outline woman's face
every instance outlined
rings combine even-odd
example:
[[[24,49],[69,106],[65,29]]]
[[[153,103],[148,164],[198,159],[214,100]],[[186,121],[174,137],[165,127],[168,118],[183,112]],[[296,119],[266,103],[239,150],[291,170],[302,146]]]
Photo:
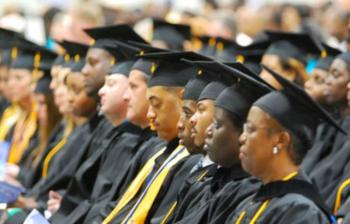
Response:
[[[307,81],[306,82],[304,86],[306,92],[317,102],[321,104],[324,104],[325,102],[325,91],[326,87],[325,83],[326,77],[327,79],[328,72],[320,69],[315,68],[312,72],[310,79]]]
[[[36,109],[37,111],[40,124],[43,126],[47,125],[48,118],[47,103],[46,105],[45,95],[41,93],[34,93],[33,96],[36,103]]]
[[[331,65],[330,70],[330,75],[327,76],[326,82],[325,95],[327,104],[331,106],[338,105],[346,104],[347,102],[347,84],[348,84],[350,80],[350,76],[347,65],[343,60],[339,59],[335,59]]]
[[[61,114],[67,114],[72,112],[72,106],[69,101],[68,90],[68,89],[64,81],[66,77],[68,72],[65,72],[61,71],[56,78],[55,83],[54,90],[53,88],[54,98],[55,104],[57,105],[58,109]]]
[[[212,124],[208,127],[207,132],[207,136],[205,140],[204,150],[206,151],[212,161],[224,167],[230,167],[239,163],[240,163],[238,156],[239,154],[239,137],[241,133],[240,128],[235,126],[230,119],[228,112],[221,108],[216,107],[215,111],[214,120]]]
[[[241,144],[239,157],[241,161],[243,169],[252,175],[258,178],[264,176],[263,173],[266,169],[267,165],[272,159],[273,155],[272,150],[278,143],[278,136],[277,136],[271,132],[273,129],[277,129],[278,126],[276,121],[272,119],[269,115],[259,108],[254,106],[250,110],[247,119],[246,123],[244,125],[243,132],[239,139]]]
[[[295,75],[293,72],[283,69],[282,65],[281,65],[279,57],[275,55],[265,54],[262,59],[262,64],[268,67],[272,70],[279,74],[280,74],[285,78],[293,82],[295,79]],[[282,87],[274,77],[268,72],[264,69],[263,69],[260,74],[261,78],[262,78],[271,85],[277,89],[282,89]]]
[[[31,94],[32,75],[30,71],[25,69],[10,69],[9,78],[8,83],[9,93],[12,98],[13,102],[20,102],[24,100],[27,101]]]
[[[80,73],[76,74],[74,73],[70,73],[67,77],[68,94],[69,102],[71,106],[73,114],[80,117],[90,117],[96,110],[97,105],[96,104],[96,100],[88,96],[87,95],[84,86],[84,82],[83,84],[84,79],[83,75]]]
[[[9,75],[9,70],[7,66],[0,66],[0,89],[2,96],[4,96],[6,99],[11,100],[11,97],[9,93],[8,83]]]

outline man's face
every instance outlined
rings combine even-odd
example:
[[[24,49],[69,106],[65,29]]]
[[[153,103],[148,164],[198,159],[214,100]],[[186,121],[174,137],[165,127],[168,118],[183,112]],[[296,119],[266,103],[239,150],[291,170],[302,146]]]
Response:
[[[349,83],[350,79],[350,75],[346,64],[343,60],[339,59],[335,59],[332,64],[330,68],[330,75],[328,75],[326,80],[325,95],[327,104],[331,106],[345,104],[347,103],[347,84]]]
[[[209,99],[205,99],[207,100],[202,100],[197,103],[197,109],[193,116],[190,119],[192,127],[191,130],[191,136],[194,140],[194,144],[198,147],[203,148],[205,139],[206,137],[206,130],[212,122],[213,121],[214,111],[215,110],[214,101]]]
[[[178,133],[177,125],[181,112],[181,104],[182,106],[181,93],[178,91],[172,91],[165,87],[159,86],[155,86],[147,89],[147,97],[149,101],[150,105],[147,115],[148,118],[155,128],[160,138],[166,141],[170,141],[176,138]]]
[[[98,93],[100,97],[101,108],[100,109],[104,114],[110,117],[113,117],[120,114],[120,111],[124,111],[127,107],[127,103],[123,100],[123,96],[128,86],[128,81],[127,77],[121,74],[111,74],[113,75],[106,76],[105,82],[103,86],[99,91]]]
[[[192,100],[183,100],[182,107],[182,111],[178,124],[178,128],[179,132],[178,135],[179,139],[179,143],[183,145],[188,149],[191,154],[199,153],[197,148],[194,144],[194,140],[191,136],[191,124],[190,119],[196,111],[196,101]]]
[[[146,75],[142,72],[138,70],[132,70],[129,75],[128,82],[128,86],[127,90],[124,94],[123,98],[127,103],[128,107],[127,112],[127,119],[133,123],[142,127],[148,124],[147,113],[149,105],[148,101],[146,97],[147,90]]]
[[[86,63],[82,70],[82,72],[84,76],[84,86],[88,95],[93,97],[97,96],[97,94],[99,90],[103,85],[105,76],[107,73],[111,63],[112,57],[108,52],[102,49],[96,48],[90,48],[87,53],[86,59]]]
[[[207,132],[207,137],[205,140],[204,150],[206,151],[210,159],[216,163],[227,168],[240,163],[238,156],[239,154],[239,137],[241,133],[241,127],[236,127],[230,119],[229,112],[216,106],[214,120],[212,124],[208,127]]]

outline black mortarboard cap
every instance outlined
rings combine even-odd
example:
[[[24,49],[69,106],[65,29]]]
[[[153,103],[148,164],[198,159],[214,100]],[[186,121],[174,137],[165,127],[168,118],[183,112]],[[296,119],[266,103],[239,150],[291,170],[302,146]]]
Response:
[[[331,64],[337,55],[338,55],[343,52],[342,51],[338,49],[332,47],[326,44],[322,43],[322,45],[324,48],[323,52],[321,53],[323,54],[321,58],[318,61],[315,67],[316,68],[323,70],[328,71],[331,65]]]
[[[253,83],[259,83],[259,86],[263,86],[267,90],[274,89],[264,81],[257,75],[252,72],[243,65],[239,63],[229,63],[223,64],[216,61],[210,62],[197,62],[202,68],[212,72],[216,74],[220,77],[219,80],[213,82],[208,85],[202,92],[198,100],[207,99],[211,99],[216,100],[219,95],[225,88],[234,84],[238,82],[244,82],[247,80]]]
[[[337,59],[343,60],[347,65],[350,65],[350,52],[344,52],[336,56],[336,60]]]
[[[281,32],[265,31],[272,43],[267,50],[266,54],[276,55],[284,59],[292,58],[297,60],[305,64],[307,63],[307,60],[310,55],[315,55],[320,56],[323,49],[320,43],[316,40],[310,35],[303,33],[293,33]]]
[[[212,37],[205,35],[201,36],[199,36],[194,38],[194,44],[198,44],[198,53],[209,57],[215,58],[216,54],[216,41],[215,37]]]
[[[85,64],[85,58],[89,47],[88,45],[72,41],[71,41],[66,40],[62,41],[61,45],[65,50],[64,58],[64,62],[61,66],[69,68],[74,72],[80,72]]]
[[[148,87],[157,86],[176,86],[181,87],[185,86],[190,79],[195,75],[196,68],[181,59],[196,60],[211,60],[204,56],[197,54],[193,52],[163,52],[161,53],[154,53],[146,54],[140,57],[150,61],[152,64],[151,69],[151,77],[148,83]]]
[[[258,39],[254,41],[254,42],[247,46],[241,47],[238,49],[238,53],[236,55],[236,61],[242,63],[248,68],[252,71],[257,74],[260,74],[261,70],[260,64],[262,58],[265,53],[267,48],[269,47],[271,43],[269,39],[265,38],[266,39]]]
[[[280,91],[274,91],[264,96],[255,102],[254,105],[260,108],[278,121],[282,126],[288,130],[298,138],[304,146],[304,150],[308,150],[312,145],[314,139],[317,126],[322,122],[327,122],[342,132],[346,133],[328,113],[317,103],[301,88],[293,83],[290,82],[267,67],[263,65],[263,68],[267,70],[284,88]]]
[[[111,67],[108,73],[109,75],[114,74],[122,74],[126,76],[128,76],[131,69],[136,60],[137,60],[136,55],[139,51],[139,49],[125,43],[123,43],[119,41],[113,41],[113,45],[109,46],[106,46],[106,50],[110,52],[113,56],[115,60],[114,64]]]
[[[239,49],[242,47],[239,45],[233,40],[226,39],[221,37],[217,37],[216,40],[216,53],[215,58],[218,60],[225,62],[234,62]]]
[[[128,41],[128,45],[129,43],[130,45],[138,48],[139,50],[138,54],[141,55],[151,53],[168,52],[172,52],[169,50],[163,49],[151,46],[151,45],[143,43],[141,43],[133,41]],[[138,70],[144,73],[149,76],[151,75],[151,72],[150,72],[152,64],[151,62],[142,58],[139,58],[133,65],[131,69],[132,70]]]
[[[113,25],[109,26],[97,27],[83,30],[93,39],[91,46],[92,47],[100,48],[104,49],[109,46],[114,40],[120,41],[126,43],[131,40],[139,42],[146,43],[146,41],[135,32],[129,25],[125,24],[120,24],[116,25]]]
[[[35,93],[39,93],[46,94],[51,93],[50,84],[51,80],[51,76],[47,73],[37,81],[36,84],[34,91]]]
[[[183,42],[186,40],[190,40],[191,38],[191,30],[190,26],[182,24],[177,24],[169,23],[165,21],[160,19],[154,18],[153,21],[153,40],[159,40],[165,42],[169,49],[178,50],[183,50]]]
[[[11,56],[12,60],[11,64],[11,68],[16,68],[32,70],[36,70],[49,71],[51,68],[53,62],[58,55],[52,51],[27,40],[22,39],[17,41],[17,42],[14,46],[11,51]]]
[[[258,75],[252,75],[252,73],[240,63],[230,64],[230,66],[218,63],[218,67],[220,65],[225,72],[230,73],[235,76],[240,80],[238,82],[222,91],[216,100],[216,106],[224,109],[236,115],[240,120],[245,120],[250,108],[255,101],[264,95],[268,93],[273,90],[273,89],[268,86],[267,83],[261,80]]]
[[[0,28],[0,49],[8,49],[12,47],[12,43],[14,42],[19,38],[23,38],[23,35],[20,33],[10,30],[4,28]]]
[[[3,65],[10,66],[11,64],[12,59],[11,58],[11,49],[6,49],[2,50],[0,58],[0,64]]]
[[[184,59],[182,60],[190,64],[196,68],[196,70],[193,70],[194,74],[194,76],[186,85],[184,90],[183,99],[186,100],[192,100],[197,101],[199,98],[204,88],[210,83],[216,80],[217,80],[219,75],[211,71],[206,70],[201,68],[200,65],[197,65],[196,62],[191,61]]]

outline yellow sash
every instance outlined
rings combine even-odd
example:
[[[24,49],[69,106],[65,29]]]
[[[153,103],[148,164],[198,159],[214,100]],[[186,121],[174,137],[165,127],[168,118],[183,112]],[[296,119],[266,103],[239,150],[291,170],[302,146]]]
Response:
[[[23,153],[27,148],[29,144],[31,139],[35,133],[37,129],[37,115],[35,107],[34,103],[31,111],[28,116],[23,115],[22,119],[19,119],[17,123],[16,122],[15,130],[11,146],[9,153],[8,162],[10,163],[17,164],[21,158]]]
[[[13,104],[8,107],[5,110],[2,116],[0,124],[0,141],[4,141],[10,129],[15,125],[18,120],[20,116],[21,112],[20,108],[17,105]]]
[[[46,177],[48,173],[50,163],[53,157],[58,153],[61,148],[63,148],[67,141],[68,136],[70,135],[74,128],[74,124],[71,122],[69,120],[64,131],[63,137],[62,138],[50,151],[47,155],[44,160],[42,172],[42,177]]]
[[[154,200],[157,195],[164,180],[171,167],[176,164],[179,160],[188,155],[187,149],[186,151],[183,146],[178,146],[163,164],[161,168],[158,171],[152,178],[146,189],[141,196],[131,211],[128,215],[134,219],[139,217],[141,213],[147,213],[142,216],[146,217],[149,210]],[[147,177],[151,172],[153,168],[155,163],[155,159],[163,153],[166,148],[164,148],[156,153],[144,166],[134,180],[129,186],[127,190],[111,213],[107,217],[103,222],[103,224],[110,223],[123,207],[128,204],[130,200],[132,200],[140,189]]]

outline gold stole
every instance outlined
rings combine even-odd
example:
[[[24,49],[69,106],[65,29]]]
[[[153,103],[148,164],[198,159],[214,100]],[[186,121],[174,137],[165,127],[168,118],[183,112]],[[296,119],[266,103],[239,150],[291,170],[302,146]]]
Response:
[[[60,150],[62,148],[63,148],[67,141],[68,136],[70,135],[74,128],[74,126],[73,122],[68,122],[64,133],[62,138],[50,151],[46,156],[43,163],[42,173],[42,177],[44,178],[47,177],[48,172],[50,163],[52,159]]]
[[[17,164],[20,160],[24,152],[27,148],[29,145],[31,139],[35,133],[37,129],[37,115],[35,107],[35,104],[33,104],[32,109],[28,116],[26,115],[28,114],[23,114],[16,124],[12,142],[11,147],[9,153],[8,162],[10,163]]]
[[[146,188],[141,195],[129,213],[122,222],[125,223],[143,223],[147,217],[148,213],[152,206],[155,199],[158,194],[163,183],[172,167],[178,163],[182,159],[189,155],[186,149],[182,146],[178,146],[171,154],[168,158],[152,177]],[[136,194],[140,189],[143,183],[146,179],[148,175],[153,169],[155,159],[165,150],[165,148],[159,152],[148,161],[131,184],[117,205],[113,210],[107,217],[103,222],[103,224],[110,223],[113,219],[118,213]]]
[[[15,125],[19,118],[21,114],[21,111],[17,104],[11,104],[10,106],[6,108],[2,116],[0,124],[0,141],[4,141],[5,140],[7,135],[11,128]]]

